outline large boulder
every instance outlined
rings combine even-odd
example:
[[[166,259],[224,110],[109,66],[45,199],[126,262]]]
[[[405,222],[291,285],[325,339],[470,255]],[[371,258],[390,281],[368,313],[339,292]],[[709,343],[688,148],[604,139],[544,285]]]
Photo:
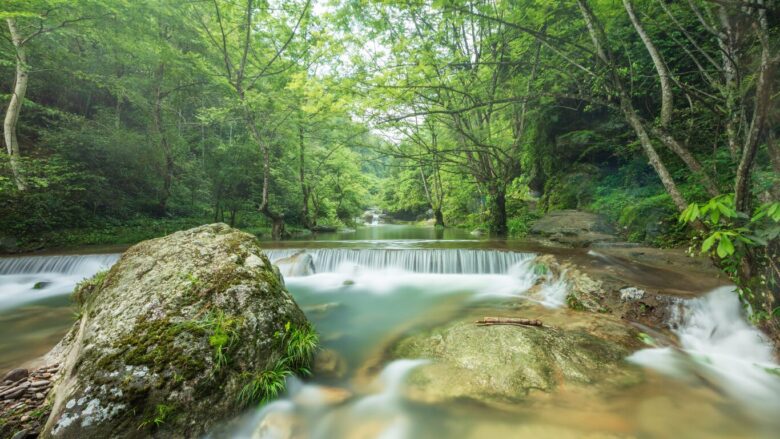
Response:
[[[49,354],[62,364],[62,377],[53,390],[52,413],[43,431],[43,437],[81,438],[86,437],[198,437],[219,423],[234,416],[250,403],[275,396],[272,386],[283,385],[283,377],[307,365],[317,338],[302,312],[285,289],[281,276],[263,253],[256,238],[222,224],[212,224],[143,242],[130,248],[109,271],[81,284],[73,294],[80,307],[80,318],[62,342]]]
[[[624,360],[631,352],[640,347],[634,330],[608,316],[598,316],[587,314],[592,317],[577,323],[567,323],[572,317],[560,316],[554,327],[523,327],[507,325],[477,326],[472,318],[462,319],[401,340],[392,350],[393,358],[431,359],[429,364],[414,369],[408,380],[410,398],[429,402],[466,399],[502,408],[525,399],[533,392],[551,392],[564,384],[568,388],[580,386],[589,390],[608,391],[640,382],[642,378],[641,371]]]
[[[603,216],[597,214],[575,210],[560,210],[550,212],[533,223],[529,235],[554,244],[570,247],[588,247],[595,244],[615,243],[619,241],[615,230]]]

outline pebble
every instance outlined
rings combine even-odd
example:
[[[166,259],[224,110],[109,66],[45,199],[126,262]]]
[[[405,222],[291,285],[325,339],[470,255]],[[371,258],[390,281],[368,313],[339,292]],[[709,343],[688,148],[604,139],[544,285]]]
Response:
[[[35,393],[35,398],[40,400],[44,398],[44,394],[39,392],[37,393]]]
[[[24,414],[20,419],[21,422],[26,422],[30,420],[31,419],[30,415]]]
[[[37,388],[46,386],[50,384],[50,381],[46,380],[40,380],[38,381],[34,381],[31,383],[31,387]]]

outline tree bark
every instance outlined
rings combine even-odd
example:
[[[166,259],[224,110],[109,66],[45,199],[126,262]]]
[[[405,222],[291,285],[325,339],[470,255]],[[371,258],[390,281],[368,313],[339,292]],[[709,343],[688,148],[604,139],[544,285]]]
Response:
[[[435,227],[445,227],[442,210],[440,208],[438,209],[434,209]]]
[[[740,160],[737,169],[735,184],[735,206],[738,211],[749,214],[751,201],[750,180],[755,159],[760,141],[765,131],[771,102],[773,74],[776,60],[770,53],[769,33],[767,29],[762,26],[756,29],[762,47],[761,58],[756,86],[753,115],[749,129],[743,146]]]
[[[626,120],[633,128],[647,157],[650,164],[658,175],[663,185],[680,212],[687,208],[687,203],[654,147],[646,129],[634,106],[629,95],[616,70],[611,54],[606,44],[607,39],[602,28],[585,0],[578,0],[578,4],[589,34],[596,50],[597,55],[608,70],[609,81],[619,98],[621,110]]]
[[[503,236],[507,234],[507,222],[506,205],[505,188],[494,186],[489,189],[491,203],[489,223],[490,232]]]
[[[6,20],[8,26],[12,42],[16,51],[16,73],[14,87],[4,120],[4,138],[14,181],[18,190],[23,191],[27,189],[27,185],[23,176],[20,151],[17,135],[17,125],[21,109],[26,93],[29,79],[27,59],[22,37],[19,32],[16,26],[16,22],[12,17]]]
[[[644,45],[652,60],[658,75],[660,81],[662,102],[661,111],[661,125],[667,127],[671,123],[673,108],[673,94],[671,76],[659,52],[642,25],[634,10],[633,4],[631,0],[623,0],[623,4],[636,31],[639,35]]]

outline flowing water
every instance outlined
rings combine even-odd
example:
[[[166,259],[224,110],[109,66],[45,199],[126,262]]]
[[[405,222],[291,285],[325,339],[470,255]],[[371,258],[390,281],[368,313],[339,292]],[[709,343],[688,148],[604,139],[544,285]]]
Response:
[[[590,388],[564,386],[552,393],[532,392],[526,399],[503,410],[464,400],[433,404],[409,393],[405,387],[408,377],[429,360],[392,358],[388,351],[397,338],[476,312],[519,310],[525,315],[563,326],[580,324],[593,315],[571,311],[563,307],[567,284],[553,281],[532,289],[538,277],[531,261],[535,254],[500,241],[478,240],[463,232],[449,230],[446,239],[433,229],[378,225],[347,233],[329,235],[327,240],[286,242],[267,251],[272,260],[291,257],[303,250],[311,256],[311,272],[284,278],[287,287],[320,333],[322,345],[342,358],[345,366],[340,376],[288,381],[288,391],[281,399],[249,412],[217,437],[289,438],[291,427],[296,438],[571,438],[699,438],[775,437],[780,425],[780,375],[770,346],[755,329],[747,324],[736,296],[729,288],[720,288],[698,298],[682,300],[672,322],[680,347],[650,347],[636,352],[625,359],[625,367],[641,369],[643,377],[640,383],[606,393],[596,383]],[[0,371],[35,357],[53,345],[72,321],[67,295],[77,281],[112,263],[117,255],[0,258]]]

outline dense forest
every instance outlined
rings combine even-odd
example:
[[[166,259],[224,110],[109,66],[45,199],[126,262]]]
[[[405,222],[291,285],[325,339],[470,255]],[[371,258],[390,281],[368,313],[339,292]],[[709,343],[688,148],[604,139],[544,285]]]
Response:
[[[629,240],[665,246],[684,245],[707,253],[740,284],[744,297],[762,319],[778,313],[780,226],[780,110],[777,105],[780,56],[780,11],[773,0],[372,1],[150,0],[5,0],[0,7],[0,99],[3,103],[5,154],[0,162],[0,238],[7,249],[135,241],[198,224],[221,221],[277,239],[307,229],[352,226],[367,208],[381,208],[397,219],[434,222],[436,226],[477,228],[496,235],[523,236],[533,219],[550,210],[573,208],[602,213],[620,225]]]

